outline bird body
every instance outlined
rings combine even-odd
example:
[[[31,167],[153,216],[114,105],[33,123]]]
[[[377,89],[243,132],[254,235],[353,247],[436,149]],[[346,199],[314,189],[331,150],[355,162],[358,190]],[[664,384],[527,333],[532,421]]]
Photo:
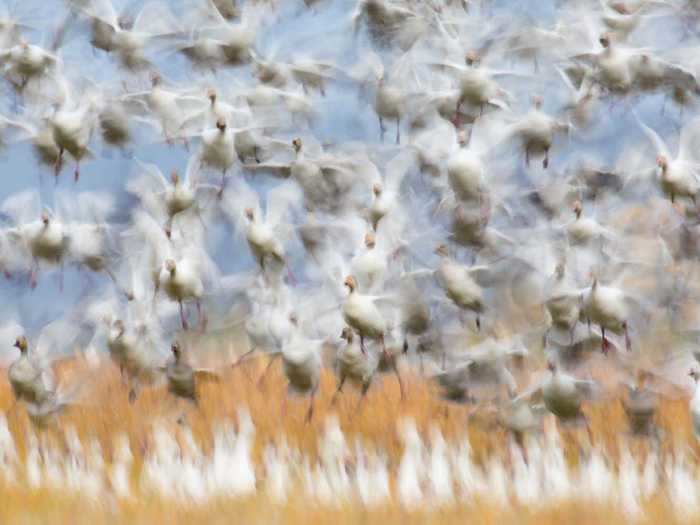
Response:
[[[625,293],[620,289],[616,287],[602,285],[595,281],[593,285],[583,294],[583,313],[590,321],[614,332],[620,333],[625,329],[625,325],[628,314],[628,310]]]
[[[361,294],[355,289],[356,284],[353,278],[351,286],[349,284],[350,292],[343,305],[342,311],[345,322],[363,336],[372,339],[381,339],[386,331],[386,323],[372,297]],[[346,279],[346,283],[350,282]]]
[[[565,421],[579,419],[582,415],[581,409],[582,399],[579,383],[577,379],[563,372],[557,367],[552,372],[551,376],[546,380],[542,387],[543,400],[547,409],[559,418]]]
[[[454,304],[460,308],[472,311],[478,314],[483,313],[484,309],[483,294],[482,289],[471,276],[470,268],[452,261],[447,258],[443,258],[436,273],[436,278],[445,291],[446,295]]]

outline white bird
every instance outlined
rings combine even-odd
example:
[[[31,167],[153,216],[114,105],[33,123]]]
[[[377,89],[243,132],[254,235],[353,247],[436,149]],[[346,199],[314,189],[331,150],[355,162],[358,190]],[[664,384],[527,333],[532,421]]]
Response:
[[[368,210],[369,220],[374,230],[376,231],[380,222],[384,217],[389,216],[389,220],[397,220],[397,217],[392,217],[392,215],[403,214],[404,211],[399,203],[401,195],[401,184],[406,174],[414,162],[414,157],[410,152],[402,151],[390,160],[386,165],[383,180],[378,180],[372,184],[372,190],[374,197],[373,201]]]
[[[387,324],[384,317],[375,303],[378,298],[373,296],[361,294],[357,289],[357,283],[353,276],[347,276],[344,281],[344,286],[348,288],[349,293],[342,306],[343,320],[360,335],[360,347],[363,353],[368,354],[365,345],[365,339],[377,340],[380,344],[382,349],[381,358],[391,366],[399,384],[402,400],[404,396],[404,387],[395,360],[387,351],[385,339],[387,332]]]
[[[332,406],[336,403],[338,395],[342,392],[343,387],[348,380],[353,384],[361,387],[361,397],[358,403],[358,408],[370,386],[378,365],[378,357],[373,354],[366,354],[358,345],[354,343],[354,334],[351,328],[344,327],[341,334],[341,342],[339,347],[336,352],[336,374],[338,378],[336,390],[331,401]]]
[[[196,90],[186,90],[175,86],[169,87],[165,86],[161,75],[154,73],[151,77],[151,89],[146,91],[130,93],[124,96],[123,100],[127,103],[131,103],[130,107],[135,114],[143,113],[144,106],[150,110],[152,118],[144,120],[154,125],[160,131],[167,143],[171,144],[175,138],[180,137],[183,125],[192,114],[198,113],[206,106],[207,102],[194,94]]]
[[[78,100],[71,90],[76,89],[70,86],[65,86],[64,89],[68,96],[61,106],[49,117],[48,122],[55,143],[58,148],[58,157],[56,161],[54,173],[57,178],[61,169],[64,151],[72,156],[76,163],[74,174],[74,180],[78,182],[80,174],[80,163],[83,158],[92,156],[89,147],[93,132],[97,124],[98,108],[94,94],[84,92]]]
[[[696,204],[696,196],[700,188],[699,172],[700,164],[693,156],[698,130],[699,121],[694,121],[688,124],[682,129],[680,137],[677,156],[673,159],[668,147],[656,132],[637,119],[640,126],[656,151],[656,164],[658,168],[658,178],[662,191],[674,202],[677,197],[688,198]]]
[[[321,351],[322,341],[310,339],[303,332],[303,328],[299,326],[297,320],[291,336],[287,343],[282,348],[283,369],[288,382],[288,392],[303,395],[310,395],[309,407],[306,414],[306,421],[310,422],[313,416],[315,398],[319,387],[321,370]]]
[[[140,11],[132,20],[125,16],[119,16],[115,10],[111,0],[89,0],[83,10],[84,14],[91,19],[91,43],[94,47],[117,55],[121,64],[131,70],[142,69],[150,64],[144,53],[145,47],[156,39],[162,39],[173,36],[181,30],[176,18],[165,2],[150,1],[145,3]]]
[[[190,156],[183,178],[175,168],[170,172],[170,177],[166,178],[156,165],[138,163],[142,176],[133,178],[127,182],[127,190],[140,199],[149,213],[163,220],[165,232],[169,237],[172,232],[173,224],[176,218],[191,211],[203,222],[202,211],[206,204],[204,197],[208,194],[214,193],[218,188],[199,181],[198,162],[196,156]],[[187,227],[187,221],[182,226]]]
[[[529,165],[531,154],[543,153],[542,167],[547,170],[549,163],[549,151],[552,146],[556,135],[570,130],[570,123],[558,120],[542,111],[543,98],[539,96],[534,98],[534,108],[532,109],[509,128],[509,133],[519,138],[525,151],[525,157],[526,165]]]
[[[302,198],[297,186],[287,181],[270,190],[267,194],[264,213],[257,193],[243,181],[236,179],[234,183],[225,194],[222,206],[224,211],[230,218],[239,231],[244,231],[248,245],[253,256],[261,271],[265,273],[266,267],[274,271],[280,266],[286,266],[290,272],[287,259],[286,245],[293,234],[288,222],[292,211],[299,207]]]
[[[610,344],[605,335],[606,329],[615,333],[624,333],[627,349],[631,350],[631,343],[628,332],[629,304],[631,297],[621,289],[615,286],[605,285],[600,284],[597,278],[594,278],[592,285],[584,290],[582,294],[582,312],[585,318],[591,323],[597,324],[601,327],[602,337],[602,351],[607,354]]]

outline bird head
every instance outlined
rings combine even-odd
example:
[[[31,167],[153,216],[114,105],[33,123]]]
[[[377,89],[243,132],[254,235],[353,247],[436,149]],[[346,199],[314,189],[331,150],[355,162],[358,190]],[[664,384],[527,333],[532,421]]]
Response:
[[[665,172],[668,166],[668,161],[666,156],[665,155],[659,154],[656,159],[656,163],[659,168],[661,168],[661,170]]]
[[[150,78],[152,86],[156,86],[160,84],[162,80],[162,78],[159,73],[155,72],[151,72]]]
[[[347,326],[345,326],[342,330],[340,337],[345,340],[349,343],[351,343],[353,339],[353,332],[351,328]]]
[[[468,51],[465,55],[465,62],[468,66],[472,66],[477,64],[479,60],[479,56],[477,52],[474,50],[470,50],[472,51]]]
[[[376,243],[376,239],[374,234],[372,232],[368,232],[365,236],[364,240],[366,247],[371,249],[375,247]]]
[[[438,255],[442,257],[447,257],[449,254],[449,250],[447,245],[443,243],[441,243],[436,247],[435,252]]]
[[[176,360],[178,360],[181,356],[181,349],[180,344],[176,341],[171,344],[171,351]]]
[[[254,221],[255,216],[253,208],[247,207],[244,211],[246,217],[250,222]]]
[[[177,185],[179,182],[179,176],[176,169],[171,170],[170,179],[173,185]]]
[[[603,48],[609,48],[611,43],[611,35],[608,33],[603,33],[599,38],[599,42]]]
[[[344,286],[348,287],[349,291],[352,292],[354,291],[356,287],[356,283],[355,279],[351,276],[347,276],[344,281]]]
[[[297,137],[292,140],[292,145],[296,153],[300,153],[302,146],[302,139]]]
[[[122,320],[118,319],[114,321],[112,325],[112,329],[116,332],[116,336],[118,337],[124,334],[125,330],[125,326]]]
[[[289,321],[295,326],[299,325],[298,324],[298,317],[296,313],[294,312],[293,312],[289,314]]]
[[[176,264],[174,260],[172,259],[167,259],[165,262],[165,266],[166,270],[172,274],[174,274],[176,270]]]
[[[381,195],[382,191],[382,185],[378,182],[373,184],[372,189],[374,195],[377,196]]]
[[[213,105],[215,103],[217,96],[216,92],[213,88],[209,88],[207,91],[207,96]]]
[[[540,95],[535,95],[532,100],[534,107],[539,110],[542,107],[543,103],[543,97]]]
[[[697,382],[700,377],[700,371],[699,373],[697,369],[691,368],[688,375],[696,382]]]
[[[216,123],[216,127],[222,132],[224,132],[225,131],[227,126],[226,122],[224,118],[219,118]]]
[[[555,372],[557,368],[555,363],[554,360],[550,359],[547,362],[547,369],[551,372]]]
[[[41,216],[41,220],[44,225],[47,226],[49,225],[50,219],[48,212],[45,210],[43,210]]]
[[[15,341],[14,346],[15,347],[19,349],[21,353],[25,353],[27,351],[28,347],[28,343],[26,337],[22,335],[23,336],[18,336]]]
[[[580,200],[576,200],[573,205],[572,209],[576,216],[576,219],[580,217],[582,213],[582,204]]]

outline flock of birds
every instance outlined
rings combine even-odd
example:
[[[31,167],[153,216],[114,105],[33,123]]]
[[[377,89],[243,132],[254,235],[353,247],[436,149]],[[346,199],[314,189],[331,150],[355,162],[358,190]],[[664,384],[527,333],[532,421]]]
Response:
[[[7,291],[0,334],[14,398],[40,426],[60,416],[62,409],[85,398],[84,381],[57,382],[51,364],[79,351],[98,367],[106,354],[120,371],[131,403],[146,388],[167,381],[170,394],[197,404],[197,382],[218,378],[223,367],[239,366],[257,352],[282,363],[290,392],[309,397],[307,419],[311,421],[323,366],[332,366],[338,376],[334,405],[348,382],[360,388],[358,411],[378,374],[391,373],[407,396],[403,375],[409,367],[434,381],[447,401],[494,408],[520,444],[548,411],[564,424],[587,425],[584,403],[626,386],[624,405],[632,434],[658,438],[655,416],[661,397],[676,395],[700,377],[696,356],[700,170],[698,102],[697,5],[681,0],[594,1],[533,7],[531,15],[495,2],[386,0],[277,2],[220,0],[153,1],[122,12],[108,0],[65,0],[57,26],[39,32],[8,9],[0,21],[0,70],[7,95],[0,131],[8,150],[30,143],[39,165],[39,183],[7,196],[0,205],[0,263]],[[66,300],[61,316],[26,334],[19,303],[56,285],[62,295],[67,271],[79,276],[70,283],[81,290],[74,305]],[[247,334],[248,351],[214,366],[198,354],[197,333],[240,330]],[[92,179],[101,158],[120,166],[114,191],[80,190]],[[143,145],[158,145],[167,154],[155,164],[140,158]],[[700,388],[688,404],[695,430],[700,436]],[[94,51],[70,57],[69,48],[86,37]],[[291,25],[291,36],[275,29],[282,18]],[[102,67],[115,70],[115,78],[100,82]],[[179,63],[181,80],[166,71]],[[13,176],[30,178],[24,164]],[[661,26],[668,36],[651,43]]]

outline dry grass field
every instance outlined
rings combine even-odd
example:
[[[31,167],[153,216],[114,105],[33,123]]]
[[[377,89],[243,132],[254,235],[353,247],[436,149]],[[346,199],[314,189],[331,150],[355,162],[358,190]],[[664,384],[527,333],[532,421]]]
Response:
[[[411,416],[426,442],[430,425],[438,425],[448,442],[469,436],[477,464],[496,454],[507,461],[507,435],[498,425],[491,410],[447,404],[436,395],[435,387],[421,375],[404,372],[408,395],[401,401],[396,380],[390,375],[378,379],[358,411],[359,393],[348,387],[335,407],[329,406],[336,382],[330,370],[324,372],[312,422],[305,422],[308,398],[283,400],[286,387],[279,362],[274,365],[261,387],[256,384],[266,362],[255,358],[239,368],[225,370],[220,381],[200,384],[200,408],[173,403],[164,386],[145,389],[133,405],[128,402],[126,389],[113,365],[107,363],[98,370],[88,370],[83,361],[61,363],[57,372],[62,381],[88,376],[81,403],[66,410],[43,434],[57,448],[65,447],[62,429],[72,425],[82,438],[97,437],[103,450],[106,464],[110,463],[114,437],[119,433],[127,434],[135,457],[132,472],[135,485],[144,455],[153,444],[149,441],[154,421],[163,421],[181,439],[177,418],[183,411],[197,441],[205,453],[212,451],[213,429],[217,422],[227,419],[235,426],[237,407],[248,407],[255,427],[254,462],[260,466],[264,447],[285,437],[289,444],[314,458],[327,414],[336,413],[346,439],[353,442],[356,437],[387,453],[391,475],[395,474],[404,448],[396,426],[403,416]],[[347,504],[329,509],[306,501],[301,493],[282,504],[274,504],[262,494],[249,498],[210,501],[205,504],[177,504],[151,497],[89,503],[72,493],[24,488],[20,485],[0,487],[0,523],[225,523],[235,516],[240,523],[468,523],[602,523],[625,522],[629,519],[619,509],[572,503],[534,509],[512,506],[502,508],[488,501],[446,506],[439,509],[406,511],[397,502],[370,509]],[[612,394],[586,408],[595,445],[604,447],[611,458],[616,458],[619,439],[626,433],[625,415],[619,398]],[[685,442],[698,454],[688,415],[686,399],[664,400],[657,420],[664,431],[662,449],[668,452]],[[662,494],[644,503],[644,523],[672,523],[679,517]],[[7,421],[21,458],[26,454],[26,433],[30,423],[23,409],[13,410]],[[574,467],[581,447],[590,447],[585,430],[563,430],[565,456]],[[5,379],[0,384],[0,410],[7,412],[13,404],[13,395]],[[645,442],[632,442],[632,449],[641,465],[649,446]]]

